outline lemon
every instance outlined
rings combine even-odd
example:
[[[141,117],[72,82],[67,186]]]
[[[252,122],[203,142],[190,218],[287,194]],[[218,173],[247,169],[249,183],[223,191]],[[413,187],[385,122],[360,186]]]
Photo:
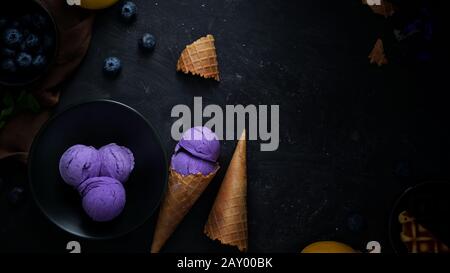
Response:
[[[301,253],[357,253],[354,249],[347,245],[339,242],[331,241],[319,241],[321,242],[316,242],[309,245],[303,249]]]
[[[87,9],[101,9],[109,7],[116,3],[119,0],[81,0],[80,6]]]

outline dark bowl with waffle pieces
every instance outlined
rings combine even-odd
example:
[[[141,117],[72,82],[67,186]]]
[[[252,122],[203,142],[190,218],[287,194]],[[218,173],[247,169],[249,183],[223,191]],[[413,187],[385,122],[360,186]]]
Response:
[[[389,223],[389,234],[391,246],[396,253],[450,253],[450,218],[447,216],[450,215],[450,181],[428,181],[409,188],[403,192],[396,202],[391,212]]]

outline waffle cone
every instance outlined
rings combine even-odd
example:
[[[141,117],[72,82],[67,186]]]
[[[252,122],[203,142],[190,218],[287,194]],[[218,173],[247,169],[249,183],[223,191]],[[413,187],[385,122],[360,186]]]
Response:
[[[161,206],[155,231],[151,248],[151,253],[158,253],[162,247],[191,208],[217,173],[217,170],[207,176],[200,174],[184,176],[171,169],[169,175],[168,189]]]
[[[372,64],[375,63],[379,66],[381,66],[389,63],[385,55],[383,43],[381,39],[377,39],[377,40],[373,48],[368,57],[370,59],[370,63]]]
[[[220,80],[219,75],[218,64],[216,50],[214,43],[214,37],[208,34],[206,37],[202,37],[186,47],[182,52],[177,64],[177,71],[181,71],[187,74],[191,73],[194,75],[198,75],[204,78],[212,78],[218,81]]]
[[[400,238],[407,248],[409,253],[449,253],[450,249],[443,243],[438,240],[433,234],[420,224],[416,220],[413,216],[410,215],[407,211],[403,211],[399,216],[398,220],[402,227],[402,230],[400,234]]]
[[[210,238],[214,240],[218,240],[223,244],[225,244],[238,247],[240,251],[246,251],[248,246],[247,211],[246,203],[247,189],[246,154],[246,147],[245,130],[238,143],[216,199],[203,232]]]

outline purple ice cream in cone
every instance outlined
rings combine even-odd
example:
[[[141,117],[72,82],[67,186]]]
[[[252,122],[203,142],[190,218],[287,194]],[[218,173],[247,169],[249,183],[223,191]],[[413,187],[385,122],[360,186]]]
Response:
[[[125,205],[126,199],[126,194],[122,183],[115,179],[110,177],[94,177],[86,180],[79,185],[78,190],[82,198],[82,207],[91,219],[97,222],[103,222],[110,221],[117,217],[122,211]]]
[[[215,176],[220,165],[217,162],[220,152],[220,143],[216,135],[209,129],[205,127],[194,127],[185,132],[182,138],[176,146],[175,151],[172,157],[169,178],[168,189],[160,209],[160,212],[152,243],[151,252],[154,253],[159,252],[162,247],[181,221]]]
[[[217,163],[215,163],[195,157],[188,153],[182,150],[177,151],[172,157],[171,162],[171,168],[175,170],[182,175],[197,174],[207,175],[211,173],[217,169]]]
[[[102,162],[100,170],[100,176],[107,176],[112,177],[123,183],[127,181],[129,176],[132,171],[134,167],[134,157],[132,152],[128,148],[112,143],[99,148],[99,152]]]
[[[188,152],[193,156],[202,159],[215,163],[220,155],[220,143],[217,136],[209,128],[197,126],[190,129],[186,131],[183,135],[176,148],[176,152],[180,147]]]
[[[93,147],[82,145],[74,145],[64,152],[60,160],[59,165],[59,169],[61,176],[66,183],[74,187],[76,187],[82,182],[89,178],[99,176],[101,164],[100,156],[98,151]]]

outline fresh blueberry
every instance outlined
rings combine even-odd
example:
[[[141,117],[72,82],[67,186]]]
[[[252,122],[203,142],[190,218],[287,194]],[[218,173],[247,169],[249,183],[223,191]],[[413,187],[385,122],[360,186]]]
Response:
[[[39,46],[40,42],[40,38],[36,35],[34,34],[30,34],[26,37],[25,41],[26,47],[29,49],[35,49]]]
[[[46,57],[42,55],[38,55],[33,59],[32,64],[34,68],[40,69],[46,66],[47,62]]]
[[[37,55],[45,55],[45,50],[43,46],[41,46],[39,47],[32,52],[35,53]]]
[[[21,27],[21,23],[19,21],[15,20],[11,22],[10,26],[13,28],[19,29]]]
[[[9,202],[13,205],[19,205],[24,199],[25,195],[25,191],[23,187],[14,187],[8,194],[7,198]]]
[[[19,51],[22,51],[27,52],[28,50],[28,48],[26,44],[26,41],[22,41],[22,42],[19,47],[19,49],[18,47]]]
[[[40,14],[36,14],[32,15],[32,26],[37,30],[41,30],[45,29],[48,25],[48,21],[46,17]]]
[[[366,226],[366,223],[364,217],[357,213],[354,213],[349,216],[347,220],[347,225],[350,230],[354,232],[359,232],[363,231]]]
[[[10,47],[12,47],[19,46],[23,39],[23,34],[17,29],[11,28],[13,29],[9,29],[5,30],[3,37],[4,44]]]
[[[121,15],[122,19],[128,22],[129,22],[135,19],[137,12],[137,7],[135,3],[130,1],[127,1],[122,5],[121,10]]]
[[[2,56],[11,58],[15,56],[16,52],[14,49],[6,48],[2,48],[1,50],[1,54]]]
[[[19,53],[16,59],[16,61],[17,65],[21,68],[29,68],[32,63],[32,56],[29,54],[24,52],[20,52],[22,53]]]
[[[2,71],[4,71],[12,73],[17,71],[17,68],[15,62],[11,59],[6,59],[2,61],[1,66]]]
[[[120,59],[119,59],[116,57],[109,57],[104,60],[104,64],[103,69],[104,73],[109,76],[117,76],[120,72],[122,67]]]
[[[145,51],[152,51],[155,47],[156,43],[156,39],[155,38],[152,34],[148,33],[145,33],[141,38],[139,41],[139,47]]]
[[[30,33],[30,29],[26,28],[21,30],[23,35],[23,37],[27,37]]]

